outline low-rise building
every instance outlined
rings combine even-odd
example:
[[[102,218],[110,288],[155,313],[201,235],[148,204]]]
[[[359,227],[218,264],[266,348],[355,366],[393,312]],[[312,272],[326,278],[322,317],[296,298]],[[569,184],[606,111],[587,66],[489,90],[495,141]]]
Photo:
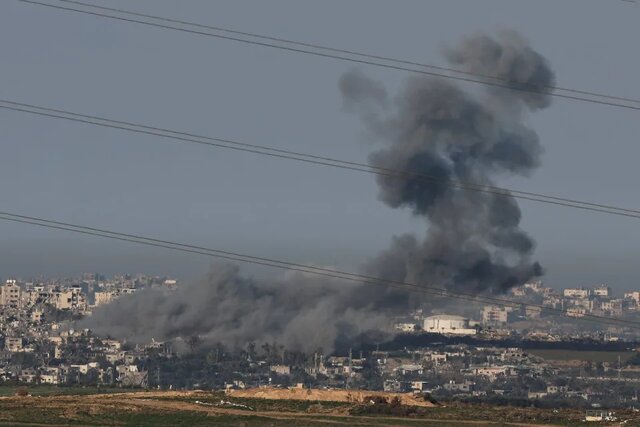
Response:
[[[446,315],[438,315],[427,317],[424,321],[424,331],[436,333],[458,335],[475,335],[477,332],[476,328],[471,328],[469,319],[461,316],[451,315]]]
[[[21,337],[6,337],[5,340],[5,349],[10,352],[19,352],[23,350],[24,346],[24,339]]]
[[[598,286],[593,289],[593,294],[594,296],[607,298],[612,296],[611,288],[603,284],[603,285]]]
[[[270,371],[278,375],[290,375],[291,373],[291,367],[286,365],[273,365],[270,367]]]
[[[588,298],[591,294],[591,290],[587,289],[583,287],[579,287],[577,288],[567,288],[563,290],[563,293],[564,297],[571,298]]]

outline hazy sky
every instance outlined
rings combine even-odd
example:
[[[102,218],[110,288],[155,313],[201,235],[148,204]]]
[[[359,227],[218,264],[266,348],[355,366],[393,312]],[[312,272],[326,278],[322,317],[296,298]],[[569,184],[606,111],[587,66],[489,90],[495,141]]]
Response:
[[[302,262],[352,266],[387,247],[392,235],[410,231],[422,234],[426,225],[405,210],[392,210],[378,201],[375,180],[369,175],[190,145],[179,145],[151,137],[0,110],[0,209],[9,211]],[[0,9],[2,98],[340,158],[364,162],[370,150],[360,120],[344,111],[337,83],[352,64],[86,16],[4,0]],[[208,24],[442,65],[441,46],[477,32],[492,33],[501,28],[515,28],[551,61],[560,86],[640,98],[637,77],[640,73],[640,5],[613,0],[433,0],[247,1],[111,0],[101,4]],[[529,118],[545,149],[542,167],[528,178],[502,180],[500,184],[520,189],[638,208],[637,192],[640,124],[640,112],[556,99],[552,107]],[[538,241],[537,257],[547,270],[546,283],[557,286],[604,282],[624,288],[639,288],[640,221],[521,201],[524,228]],[[201,275],[210,261],[193,256],[0,222],[0,276],[135,271],[193,277]],[[408,77],[406,73],[363,66],[358,68],[394,89]]]

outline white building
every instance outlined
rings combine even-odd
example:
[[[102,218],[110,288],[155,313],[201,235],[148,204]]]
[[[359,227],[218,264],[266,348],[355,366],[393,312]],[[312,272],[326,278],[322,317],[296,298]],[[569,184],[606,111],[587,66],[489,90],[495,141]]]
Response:
[[[590,295],[591,291],[582,287],[577,287],[579,288],[567,288],[563,290],[563,293],[564,297],[573,298],[588,298]]]
[[[579,307],[572,307],[568,309],[567,308],[566,314],[567,316],[574,317],[583,317],[587,314],[587,310],[585,308]]]
[[[461,316],[449,315],[436,315],[428,317],[424,320],[424,326],[423,328],[425,332],[429,332],[445,334],[468,335],[473,335],[477,333],[476,328],[470,328],[469,319]]]
[[[624,295],[625,300],[626,299],[630,299],[634,300],[636,304],[640,304],[640,291],[634,291],[630,292],[626,292]]]
[[[403,375],[407,375],[414,374],[422,375],[423,371],[423,367],[421,365],[411,364],[405,364],[401,365],[397,368],[395,370]]]
[[[399,322],[394,324],[394,328],[399,331],[407,333],[411,332],[415,332],[418,326],[414,323],[407,323]]]
[[[595,296],[604,297],[609,297],[612,295],[611,288],[603,284],[603,285],[594,288],[593,293]]]

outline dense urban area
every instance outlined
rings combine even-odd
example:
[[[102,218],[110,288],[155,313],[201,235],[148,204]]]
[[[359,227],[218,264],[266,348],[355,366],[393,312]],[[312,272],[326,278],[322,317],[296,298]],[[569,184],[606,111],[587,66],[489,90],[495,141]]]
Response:
[[[93,310],[146,288],[162,289],[168,298],[181,290],[181,284],[174,279],[141,275],[123,275],[109,278],[96,274],[86,274],[79,278],[41,281],[5,280],[0,293],[0,340],[0,379],[6,384],[136,388],[229,390],[266,386],[281,387],[377,390],[422,393],[440,401],[490,402],[527,406],[587,408],[635,407],[640,376],[640,358],[636,354],[634,332],[623,325],[594,328],[582,318],[591,314],[619,318],[634,319],[640,307],[640,290],[617,296],[606,286],[562,289],[558,291],[537,282],[513,289],[509,298],[523,303],[507,307],[468,303],[456,313],[433,309],[417,311],[389,319],[389,328],[396,331],[395,339],[326,354],[319,350],[310,355],[292,351],[275,342],[248,343],[244,348],[230,348],[205,342],[198,336],[181,337],[170,341],[155,340],[142,344],[134,344],[106,336],[97,336],[88,329],[74,329],[74,321],[90,315]],[[559,316],[557,309],[565,311],[567,315]]]

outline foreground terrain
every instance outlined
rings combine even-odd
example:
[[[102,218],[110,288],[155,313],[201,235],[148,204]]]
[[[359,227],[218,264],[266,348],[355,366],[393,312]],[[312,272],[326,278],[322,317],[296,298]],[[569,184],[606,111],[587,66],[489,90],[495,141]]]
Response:
[[[89,394],[85,393],[57,394],[49,392],[38,395],[36,387],[29,396],[0,396],[0,425],[22,425],[45,426],[68,425],[90,426],[99,425],[116,426],[125,425],[148,426],[288,426],[440,426],[444,427],[467,426],[556,426],[581,425],[582,411],[478,406],[465,405],[447,406],[416,400],[410,395],[394,399],[398,395],[380,393],[370,394],[363,392],[287,390],[260,389],[226,395],[220,392],[191,391],[187,392],[159,391]],[[621,420],[634,418],[632,413],[619,414]],[[629,420],[626,425],[639,425],[637,420]],[[337,400],[324,400],[330,397]]]

